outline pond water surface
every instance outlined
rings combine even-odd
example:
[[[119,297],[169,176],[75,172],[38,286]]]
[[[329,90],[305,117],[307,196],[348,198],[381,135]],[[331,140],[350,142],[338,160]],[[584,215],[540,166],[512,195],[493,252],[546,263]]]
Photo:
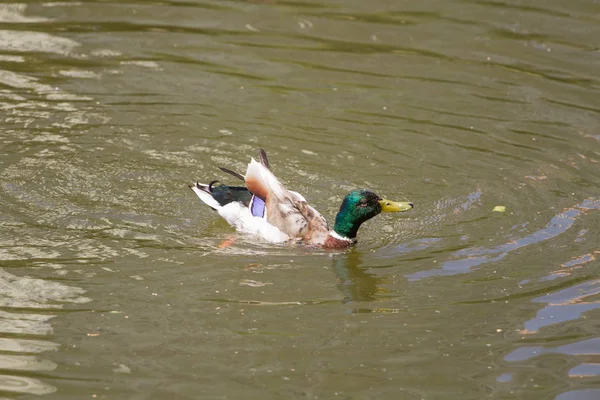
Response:
[[[0,4],[0,397],[58,399],[524,399],[586,400],[600,398],[600,233],[600,150],[599,3],[592,1],[368,1],[44,1]],[[234,179],[217,170],[219,165],[241,171],[262,146],[267,152],[276,175],[331,221],[346,192],[366,187],[390,199],[414,201],[416,209],[404,214],[379,216],[361,227],[358,246],[341,253],[268,243],[235,232],[188,189],[190,182]]]

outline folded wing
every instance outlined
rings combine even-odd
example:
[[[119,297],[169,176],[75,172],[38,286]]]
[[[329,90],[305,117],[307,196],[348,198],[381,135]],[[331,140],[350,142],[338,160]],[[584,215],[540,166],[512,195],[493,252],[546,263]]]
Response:
[[[254,194],[266,200],[266,218],[269,223],[293,238],[301,238],[316,243],[324,241],[329,229],[326,221],[300,194],[287,190],[264,164],[252,159],[248,166],[245,177],[246,187]]]

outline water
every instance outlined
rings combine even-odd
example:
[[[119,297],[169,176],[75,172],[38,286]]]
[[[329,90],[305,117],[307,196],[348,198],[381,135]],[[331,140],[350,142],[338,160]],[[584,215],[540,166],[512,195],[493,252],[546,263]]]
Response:
[[[599,398],[598,257],[600,135],[598,131],[598,6],[593,2],[471,2],[442,0],[428,3],[339,1],[333,2],[36,2],[0,4],[0,287],[0,397],[58,399],[109,398],[502,399],[506,398],[580,400]],[[241,171],[260,146],[267,150],[275,174],[331,220],[347,190],[365,187],[391,199],[413,201],[417,208],[405,214],[380,216],[362,226],[357,247],[340,253],[270,244],[234,232],[186,188],[194,180],[229,179],[216,168],[221,165]]]

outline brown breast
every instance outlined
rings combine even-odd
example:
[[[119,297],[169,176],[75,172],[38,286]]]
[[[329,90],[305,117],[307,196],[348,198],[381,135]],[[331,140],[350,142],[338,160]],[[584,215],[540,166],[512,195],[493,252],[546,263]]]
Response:
[[[353,240],[344,240],[338,239],[330,235],[329,234],[322,247],[335,249],[337,248],[341,249],[342,248],[346,248],[351,246],[355,244],[357,242]]]

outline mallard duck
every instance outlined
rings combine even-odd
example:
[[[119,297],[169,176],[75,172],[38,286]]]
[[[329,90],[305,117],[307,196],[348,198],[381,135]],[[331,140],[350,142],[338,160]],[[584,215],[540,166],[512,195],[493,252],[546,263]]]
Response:
[[[196,183],[190,187],[202,201],[215,210],[232,226],[238,231],[257,234],[269,241],[278,243],[298,239],[309,245],[316,245],[328,248],[344,248],[356,243],[357,232],[362,223],[383,212],[403,212],[413,208],[413,202],[396,202],[384,199],[369,190],[354,190],[345,196],[336,217],[334,226],[331,230],[325,218],[308,203],[303,196],[296,192],[286,189],[271,172],[266,153],[261,148],[258,161],[252,158],[244,175],[220,166],[221,170],[244,181],[246,186],[225,186],[214,180],[208,184]]]

